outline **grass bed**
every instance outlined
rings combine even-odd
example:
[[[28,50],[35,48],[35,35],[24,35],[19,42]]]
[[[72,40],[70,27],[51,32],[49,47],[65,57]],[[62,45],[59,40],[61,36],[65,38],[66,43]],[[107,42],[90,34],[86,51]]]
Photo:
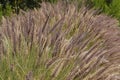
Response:
[[[11,19],[3,18],[1,27],[0,28],[0,79],[3,80],[101,80],[120,79],[120,52],[119,46],[118,42],[120,42],[119,34],[118,21],[107,16],[103,14],[98,15],[97,11],[91,10],[86,9],[88,8],[83,7],[78,11],[76,4],[67,4],[67,5],[62,2],[55,3],[57,4],[43,3],[41,5],[41,9],[28,12],[22,12],[19,16],[15,16]],[[114,33],[110,32],[110,30],[116,32]]]

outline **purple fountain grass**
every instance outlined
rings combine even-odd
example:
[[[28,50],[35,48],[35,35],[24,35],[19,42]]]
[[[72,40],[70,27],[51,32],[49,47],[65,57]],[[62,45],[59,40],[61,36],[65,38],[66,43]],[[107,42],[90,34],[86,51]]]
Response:
[[[120,76],[120,43],[119,45],[120,39],[119,34],[120,34],[118,25],[118,21],[114,19],[103,14],[99,14],[99,12],[91,9],[90,10],[85,7],[80,8],[80,11],[75,4],[69,4],[65,5],[64,3],[60,2],[59,2],[55,4],[46,3],[42,3],[40,9],[23,13],[17,16],[13,16],[12,19],[3,18],[1,27],[0,28],[0,52],[1,56],[5,56],[6,52],[8,54],[19,55],[17,54],[27,55],[34,54],[38,56],[35,59],[35,64],[34,68],[38,69],[41,65],[44,65],[46,70],[50,70],[51,71],[49,75],[52,76],[48,79],[51,80],[56,80],[60,78],[62,80],[109,80],[120,79],[119,74]],[[25,76],[26,76],[26,80],[32,80],[28,78],[30,77],[29,76],[32,72],[32,78],[35,78],[34,71],[29,70]],[[45,76],[47,76],[47,74],[39,74],[39,79],[42,79],[47,80]],[[11,49],[11,53],[10,54],[9,48]],[[32,51],[35,49],[35,52]],[[25,61],[26,63],[26,58]]]

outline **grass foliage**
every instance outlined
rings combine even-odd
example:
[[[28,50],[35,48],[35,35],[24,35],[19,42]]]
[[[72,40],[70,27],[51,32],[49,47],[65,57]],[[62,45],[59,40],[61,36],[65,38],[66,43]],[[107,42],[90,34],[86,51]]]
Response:
[[[79,10],[75,4],[65,4],[61,2],[55,3],[57,4],[43,3],[41,5],[42,7],[38,10],[27,12],[22,12],[20,15],[12,17],[12,19],[2,18],[2,24],[0,27],[0,79],[3,80],[105,80],[120,79],[120,52],[119,45],[120,39],[118,35],[119,31],[117,25],[118,22],[115,20],[102,14],[97,15],[97,11],[92,10],[88,10],[88,9],[84,7]]]
[[[104,12],[118,19],[119,21],[120,19],[120,0],[88,0],[89,2],[92,1],[91,2],[94,6],[95,8],[100,9]]]

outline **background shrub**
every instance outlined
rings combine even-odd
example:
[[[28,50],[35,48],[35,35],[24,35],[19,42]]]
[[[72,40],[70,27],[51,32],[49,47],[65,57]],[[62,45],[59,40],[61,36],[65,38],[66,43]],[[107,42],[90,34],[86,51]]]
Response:
[[[57,1],[58,0],[0,0],[0,10],[1,14],[0,12],[0,18],[3,14],[3,16],[10,16],[12,12],[13,13],[19,14],[20,9],[25,10],[25,11],[29,9],[39,8],[40,6],[40,4],[42,1],[49,2],[53,3]]]
[[[87,0],[86,2],[88,2],[88,4],[96,9],[98,9],[101,10],[103,12],[118,19],[118,20],[120,20],[120,0]],[[89,3],[90,3],[90,4]]]

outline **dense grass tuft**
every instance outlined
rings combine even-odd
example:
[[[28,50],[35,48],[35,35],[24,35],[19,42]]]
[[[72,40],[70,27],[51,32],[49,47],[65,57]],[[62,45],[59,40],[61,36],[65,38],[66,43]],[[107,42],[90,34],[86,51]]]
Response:
[[[2,22],[2,26],[0,28],[0,79],[3,80],[105,80],[120,79],[120,52],[119,45],[120,47],[119,27],[117,27],[118,21],[107,16],[103,14],[98,15],[98,11],[90,10],[84,7],[78,11],[77,5],[73,4],[65,4],[61,2],[55,3],[57,4],[43,3],[41,5],[41,9],[32,11],[26,13],[22,12],[21,14],[10,19],[3,18]]]

